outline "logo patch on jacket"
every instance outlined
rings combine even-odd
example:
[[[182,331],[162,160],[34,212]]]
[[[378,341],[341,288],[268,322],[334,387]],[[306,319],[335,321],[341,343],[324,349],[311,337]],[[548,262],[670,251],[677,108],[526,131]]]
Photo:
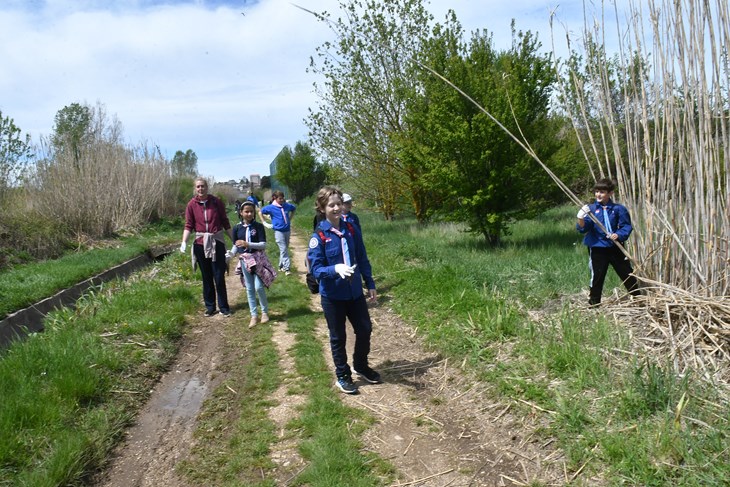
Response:
[[[319,243],[317,238],[316,237],[312,237],[309,242],[309,248],[313,249],[317,247]]]

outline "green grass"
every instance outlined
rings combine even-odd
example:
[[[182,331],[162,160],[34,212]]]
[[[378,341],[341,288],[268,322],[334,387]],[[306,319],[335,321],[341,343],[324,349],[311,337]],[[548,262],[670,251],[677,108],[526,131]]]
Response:
[[[69,253],[58,259],[21,265],[0,272],[0,319],[15,311],[26,307],[59,291],[91,277],[114,266],[124,262],[143,253],[153,246],[178,241],[182,232],[182,221],[175,222],[163,222],[147,229],[139,235],[114,241],[107,242],[108,247]]]
[[[476,376],[492,383],[505,400],[523,400],[545,410],[543,436],[555,439],[566,455],[568,473],[580,472],[574,483],[581,485],[582,478],[602,474],[610,484],[651,485],[725,485],[730,475],[727,446],[730,410],[718,391],[693,376],[678,377],[669,366],[626,353],[632,348],[626,329],[595,312],[577,310],[561,298],[586,300],[589,277],[586,251],[580,235],[574,230],[573,208],[552,208],[535,220],[515,223],[500,247],[488,248],[478,236],[466,233],[461,225],[448,223],[421,225],[407,218],[390,222],[356,207],[382,303],[391,307],[418,329],[433,349],[468,365]],[[311,217],[301,210],[295,222],[306,234],[311,231]],[[614,272],[609,272],[604,295],[616,288],[624,292]],[[513,411],[535,415],[535,408],[515,401]],[[678,421],[674,414],[684,394],[686,402]]]
[[[291,484],[317,487],[360,486],[380,486],[383,478],[392,478],[393,470],[389,464],[371,453],[364,453],[358,437],[372,422],[372,418],[363,412],[346,406],[337,397],[340,393],[333,388],[334,376],[327,366],[322,351],[322,345],[316,335],[316,320],[323,317],[308,310],[310,295],[306,287],[298,283],[289,292],[285,299],[289,331],[296,333],[294,352],[296,367],[300,377],[305,378],[307,384],[302,384],[302,391],[309,395],[299,418],[293,420],[289,426],[290,430],[301,430],[303,439],[300,445],[301,454],[308,463],[307,467]]]
[[[242,311],[235,314],[226,323],[225,359],[222,366],[227,378],[206,400],[199,416],[195,434],[196,444],[189,459],[182,461],[177,468],[195,485],[222,486],[274,486],[271,482],[261,478],[262,472],[269,472],[275,467],[269,457],[271,446],[277,439],[274,425],[267,415],[267,409],[275,405],[267,398],[281,383],[277,350],[271,340],[273,328],[265,326],[256,327],[249,333],[242,333],[246,328],[248,315]]]
[[[174,356],[185,319],[197,302],[188,266],[181,257],[155,266],[166,279],[165,283],[143,278],[134,278],[128,283],[113,281],[83,298],[75,310],[64,309],[47,317],[45,332],[15,343],[0,355],[0,443],[0,485],[33,486],[81,485],[90,472],[102,465],[111,449],[135,412],[141,398],[146,396],[153,382]],[[133,396],[113,392],[118,390],[138,392]]]

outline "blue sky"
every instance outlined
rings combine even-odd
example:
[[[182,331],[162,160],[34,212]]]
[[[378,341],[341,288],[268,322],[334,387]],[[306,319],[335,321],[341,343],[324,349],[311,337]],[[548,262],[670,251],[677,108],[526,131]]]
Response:
[[[193,149],[199,157],[199,172],[218,181],[268,174],[268,165],[282,147],[308,138],[304,121],[309,106],[314,106],[313,76],[305,71],[316,47],[331,39],[331,32],[310,15],[294,7],[288,0],[166,0],[0,0],[0,111],[37,142],[41,135],[50,136],[56,111],[72,103],[101,104],[122,123],[128,141],[135,144],[144,140],[158,145],[169,159],[179,150]],[[549,14],[559,1],[529,0],[432,0],[427,7],[440,22],[450,7],[468,32],[481,27],[493,32],[497,48],[506,48],[510,42],[510,20],[515,17],[518,29],[538,32],[545,47],[550,47]],[[562,0],[556,11],[561,44],[567,27],[576,36],[584,20],[581,0]],[[337,17],[337,0],[293,0],[309,10],[330,12]]]

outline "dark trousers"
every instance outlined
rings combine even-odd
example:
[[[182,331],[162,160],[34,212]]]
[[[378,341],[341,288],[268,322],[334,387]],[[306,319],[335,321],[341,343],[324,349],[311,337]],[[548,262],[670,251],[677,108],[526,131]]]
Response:
[[[368,365],[368,357],[370,350],[370,339],[372,331],[372,325],[365,297],[361,296],[354,300],[333,300],[321,295],[321,303],[329,330],[331,351],[337,377],[351,376],[351,370],[347,362],[345,319],[349,319],[355,333],[355,343],[353,357],[353,366],[355,370],[364,370]]]
[[[591,272],[591,280],[589,298],[589,304],[596,305],[600,303],[604,284],[609,265],[612,266],[622,281],[628,292],[634,295],[640,294],[639,284],[637,280],[634,276],[630,275],[633,271],[630,261],[615,245],[610,247],[594,247],[588,248],[589,256],[589,265]]]
[[[216,311],[216,294],[219,308],[221,312],[230,312],[227,296],[225,277],[227,266],[225,258],[226,248],[223,242],[216,241],[216,263],[210,258],[205,258],[202,244],[194,244],[194,254],[201,271],[203,283],[203,296],[206,309],[211,312]]]

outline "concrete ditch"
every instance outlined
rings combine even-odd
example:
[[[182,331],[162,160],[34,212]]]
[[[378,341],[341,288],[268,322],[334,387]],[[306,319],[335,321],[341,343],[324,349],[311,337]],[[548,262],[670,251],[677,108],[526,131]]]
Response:
[[[107,270],[25,308],[10,314],[0,321],[0,348],[7,347],[13,340],[22,339],[33,333],[43,332],[44,328],[43,322],[47,314],[56,309],[73,306],[80,297],[90,288],[120,277],[125,277],[135,271],[163,258],[168,255],[174,250],[175,246],[169,246],[152,248],[145,253]]]

